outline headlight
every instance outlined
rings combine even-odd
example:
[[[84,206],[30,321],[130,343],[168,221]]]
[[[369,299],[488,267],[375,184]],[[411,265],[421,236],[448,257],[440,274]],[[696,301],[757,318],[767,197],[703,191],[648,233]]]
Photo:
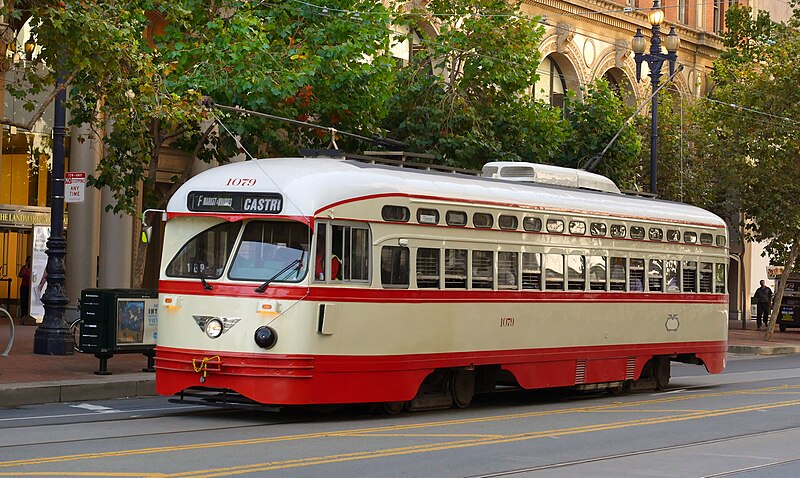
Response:
[[[212,319],[207,322],[205,328],[205,332],[209,338],[215,339],[221,335],[223,331],[223,325],[221,321],[217,319]]]
[[[254,335],[254,339],[257,345],[262,348],[267,349],[272,348],[275,344],[277,340],[277,334],[275,330],[270,327],[265,326],[261,326],[256,330]]]

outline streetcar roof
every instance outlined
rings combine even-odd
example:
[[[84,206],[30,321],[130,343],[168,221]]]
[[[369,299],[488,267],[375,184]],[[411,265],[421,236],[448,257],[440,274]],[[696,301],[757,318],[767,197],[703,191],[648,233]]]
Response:
[[[232,163],[207,170],[188,180],[170,199],[167,209],[169,213],[188,213],[187,200],[190,192],[213,192],[280,193],[283,197],[283,208],[280,215],[309,217],[332,205],[363,197],[390,196],[414,196],[481,204],[507,205],[540,210],[551,210],[574,214],[598,214],[648,220],[688,223],[716,227],[725,227],[724,221],[713,213],[694,206],[662,200],[544,184],[511,181],[456,174],[386,166],[339,159],[317,158],[274,158]]]

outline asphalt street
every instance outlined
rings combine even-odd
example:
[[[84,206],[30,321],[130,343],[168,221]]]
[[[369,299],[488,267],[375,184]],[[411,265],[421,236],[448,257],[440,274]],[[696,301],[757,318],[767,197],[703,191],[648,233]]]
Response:
[[[706,375],[701,367],[674,364],[672,386],[666,391],[612,395],[604,393],[587,394],[564,391],[541,393],[509,391],[479,397],[469,409],[410,413],[395,416],[375,415],[365,407],[350,407],[333,411],[290,410],[279,412],[229,410],[174,404],[161,397],[34,405],[5,410],[0,420],[0,476],[122,476],[163,477],[218,476],[343,477],[348,476],[409,477],[484,477],[507,476],[565,477],[720,477],[800,476],[800,457],[796,446],[800,438],[800,355],[766,356],[732,356],[724,375]]]

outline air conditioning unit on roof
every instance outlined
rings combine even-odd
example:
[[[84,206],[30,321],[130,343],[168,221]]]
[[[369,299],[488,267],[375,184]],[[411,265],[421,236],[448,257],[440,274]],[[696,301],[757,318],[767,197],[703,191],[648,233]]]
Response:
[[[581,170],[542,164],[523,162],[508,162],[487,162],[483,167],[481,175],[483,177],[522,182],[529,182],[554,185],[620,194],[619,188],[609,179],[601,175]]]

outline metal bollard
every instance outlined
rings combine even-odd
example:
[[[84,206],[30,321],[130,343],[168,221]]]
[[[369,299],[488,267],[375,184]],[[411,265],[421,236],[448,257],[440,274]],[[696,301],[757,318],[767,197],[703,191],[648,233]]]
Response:
[[[9,313],[6,309],[0,307],[0,313],[4,314],[8,318],[10,325],[10,335],[9,342],[5,350],[1,356],[8,357],[14,341],[15,333],[15,327],[13,319]]]

